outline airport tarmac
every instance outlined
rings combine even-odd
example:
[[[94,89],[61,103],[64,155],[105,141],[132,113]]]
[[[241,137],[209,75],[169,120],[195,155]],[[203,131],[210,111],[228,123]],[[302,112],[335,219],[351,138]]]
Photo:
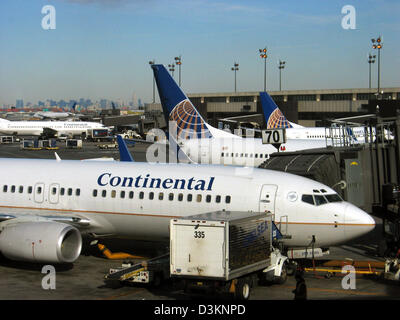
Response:
[[[72,265],[55,266],[56,274],[56,288],[45,290],[41,284],[47,273],[41,273],[43,265],[32,265],[0,259],[0,300],[7,300],[145,300],[201,300],[205,297],[184,294],[180,287],[167,282],[156,289],[142,285],[127,285],[123,286],[118,283],[106,283],[104,277],[110,268],[120,267],[122,260],[109,260],[103,257],[97,249],[91,247],[85,249],[79,259]],[[343,274],[338,273],[329,278],[323,273],[310,272],[305,272],[308,300],[387,300],[400,298],[400,285],[396,282],[387,282],[376,276],[365,276],[357,275],[355,288],[345,290],[342,285]],[[376,255],[377,247],[381,233],[382,223],[376,218],[377,225],[374,231],[363,237],[345,245],[331,248],[329,256],[322,257],[324,259],[340,260],[351,259],[357,261],[384,261]],[[283,285],[256,286],[253,290],[250,300],[293,300],[296,281],[292,275]],[[164,245],[145,242],[134,242],[127,240],[114,241],[110,240],[103,241],[112,252],[121,251],[150,257],[155,255]],[[57,152],[61,159],[83,159],[107,157],[119,158],[118,149],[112,150],[100,150],[97,143],[84,144],[83,149],[66,149],[61,147]],[[54,151],[45,150],[33,151],[20,150],[19,144],[0,145],[0,157],[31,158],[55,158]],[[148,144],[136,143],[135,147],[129,147],[136,161],[145,161]]]
[[[123,260],[109,260],[101,256],[100,252],[93,252],[89,255],[82,254],[78,260],[72,265],[65,265],[55,266],[55,289],[43,289],[42,282],[46,283],[47,272],[42,270],[43,266],[9,261],[4,259],[0,260],[0,300],[7,300],[48,300],[181,300],[214,299],[219,300],[222,298],[217,296],[186,295],[179,286],[167,282],[156,288],[143,285],[122,285],[118,282],[107,282],[104,278],[110,268],[120,267]],[[342,285],[343,274],[339,273],[328,278],[324,273],[310,271],[305,273],[305,280],[307,287],[307,298],[311,300],[359,300],[372,299],[387,300],[400,298],[400,285],[396,282],[389,282],[376,276],[357,275],[354,289],[344,289]],[[292,291],[296,288],[296,279],[291,275],[284,284],[265,286],[257,285],[253,290],[250,300],[294,300],[294,295]],[[327,258],[353,259],[359,261],[373,261],[380,260],[372,255],[367,255],[365,249],[358,244],[332,247],[332,256]],[[143,244],[135,243],[130,250],[125,252],[145,255],[151,251],[149,243]],[[122,247],[114,246],[115,251]],[[140,262],[141,258],[133,261]]]

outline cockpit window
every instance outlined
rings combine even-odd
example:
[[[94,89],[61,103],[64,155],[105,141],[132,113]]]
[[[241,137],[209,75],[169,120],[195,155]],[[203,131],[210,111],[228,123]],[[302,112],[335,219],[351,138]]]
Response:
[[[327,194],[329,195],[325,195],[325,196],[329,203],[330,202],[341,202],[344,200],[337,194]]]
[[[327,201],[324,196],[320,195],[315,195],[314,198],[315,198],[315,202],[317,206],[324,204],[328,203],[327,202]]]
[[[312,195],[302,195],[302,201],[309,204],[314,205],[314,200]]]

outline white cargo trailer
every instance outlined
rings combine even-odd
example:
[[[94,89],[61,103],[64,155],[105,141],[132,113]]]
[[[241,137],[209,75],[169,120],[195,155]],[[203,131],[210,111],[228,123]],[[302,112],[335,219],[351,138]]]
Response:
[[[284,282],[286,278],[286,257],[281,255],[279,251],[273,245],[274,226],[271,214],[263,213],[218,211],[177,219],[172,219],[170,223],[170,271],[171,277],[180,278],[185,281],[185,290],[203,289],[233,293],[237,299],[248,299],[252,286],[256,284],[258,280]]]

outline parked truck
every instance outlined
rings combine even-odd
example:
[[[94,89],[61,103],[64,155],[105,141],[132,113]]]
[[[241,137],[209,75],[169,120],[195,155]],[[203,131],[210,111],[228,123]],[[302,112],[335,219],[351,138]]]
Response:
[[[90,141],[94,141],[98,142],[103,141],[109,141],[113,139],[113,137],[109,135],[109,130],[107,129],[88,129],[87,132],[86,139]]]
[[[218,211],[177,219],[171,219],[170,224],[170,276],[184,281],[184,287],[186,292],[203,290],[207,292],[212,291],[219,293],[232,293],[236,299],[246,299],[250,297],[251,288],[258,283],[273,282],[283,283],[287,276],[287,257],[283,256],[278,249],[273,246],[274,238],[274,232],[279,232],[274,226],[271,214],[265,213]]]
[[[275,227],[270,213],[239,212],[227,211],[218,211],[183,218],[170,220],[170,245],[169,252],[161,256],[138,262],[126,262],[120,267],[110,269],[104,279],[126,283],[139,283],[157,286],[164,280],[168,279],[184,288],[185,292],[200,291],[232,294],[237,299],[249,299],[252,287],[259,283],[285,283],[287,275],[287,257],[282,255],[278,249],[276,243],[281,236],[279,230]]]

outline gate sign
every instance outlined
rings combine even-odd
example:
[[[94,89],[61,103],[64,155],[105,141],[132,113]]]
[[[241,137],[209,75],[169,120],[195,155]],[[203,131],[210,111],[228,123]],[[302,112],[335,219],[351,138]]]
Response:
[[[270,129],[262,130],[262,143],[265,144],[281,144],[286,143],[286,133],[285,128],[281,128],[279,129]]]

